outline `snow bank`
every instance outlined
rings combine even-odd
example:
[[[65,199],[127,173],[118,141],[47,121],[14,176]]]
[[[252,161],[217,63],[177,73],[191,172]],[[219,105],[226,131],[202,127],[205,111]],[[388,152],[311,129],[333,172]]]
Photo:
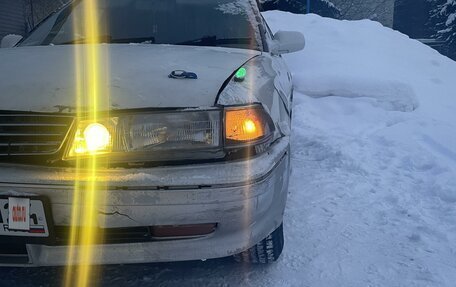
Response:
[[[413,101],[413,94],[406,90],[410,87],[414,90],[425,110],[451,120],[456,103],[454,96],[456,67],[454,62],[442,56],[436,51],[396,31],[391,30],[382,26],[377,22],[367,20],[357,21],[344,21],[322,18],[317,15],[308,15],[304,17],[289,13],[267,12],[266,16],[268,21],[274,30],[282,30],[297,29],[305,34],[307,42],[306,51],[287,56],[291,67],[294,71],[297,85],[299,90],[311,96],[324,96],[331,95],[336,92],[341,96],[366,96],[380,99],[384,96],[393,98],[406,97]],[[441,102],[452,105],[446,109],[442,107]]]
[[[305,34],[307,45],[305,51],[284,56],[293,72],[297,92],[295,96],[293,152],[293,175],[291,181],[291,193],[285,225],[287,236],[284,264],[297,270],[288,272],[287,278],[299,278],[304,286],[454,286],[456,278],[456,63],[428,47],[397,32],[370,21],[341,21],[323,18],[316,15],[298,15],[273,11],[263,14],[274,30],[299,30]]]

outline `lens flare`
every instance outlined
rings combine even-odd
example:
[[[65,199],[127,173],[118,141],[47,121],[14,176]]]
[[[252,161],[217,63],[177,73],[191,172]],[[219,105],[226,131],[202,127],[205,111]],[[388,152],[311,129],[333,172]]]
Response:
[[[78,137],[84,138],[87,150],[92,151],[108,146],[111,140],[108,129],[97,122],[100,110],[109,111],[109,90],[101,84],[107,82],[105,78],[107,73],[101,69],[107,69],[103,59],[107,54],[102,52],[102,46],[92,40],[99,39],[99,25],[97,0],[85,0],[80,2],[75,2],[73,12],[77,9],[81,11],[80,15],[73,17],[74,38],[84,34],[90,44],[73,46],[74,52],[75,72],[76,114],[78,122],[85,121],[91,122]],[[74,286],[83,287],[90,286],[89,277],[97,278],[92,267],[96,258],[102,251],[99,247],[95,248],[95,243],[100,241],[103,235],[97,230],[104,224],[98,213],[105,203],[105,192],[108,186],[102,181],[98,181],[98,170],[105,167],[97,159],[95,155],[88,158],[76,157],[76,166],[74,174],[75,179],[73,194],[68,200],[72,199],[71,226],[67,258],[67,267],[65,273],[65,286]]]

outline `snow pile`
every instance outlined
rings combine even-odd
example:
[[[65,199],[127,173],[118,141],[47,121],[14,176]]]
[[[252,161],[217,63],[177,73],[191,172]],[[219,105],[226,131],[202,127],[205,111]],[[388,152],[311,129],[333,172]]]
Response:
[[[266,12],[265,16],[273,30],[299,30],[305,34],[307,45],[305,51],[285,56],[293,73],[296,87],[293,150],[293,171],[288,209],[285,221],[287,244],[283,264],[288,266],[286,278],[300,278],[303,286],[454,286],[456,277],[456,63],[424,45],[372,21],[341,21],[322,18],[316,15],[296,15],[279,12]]]

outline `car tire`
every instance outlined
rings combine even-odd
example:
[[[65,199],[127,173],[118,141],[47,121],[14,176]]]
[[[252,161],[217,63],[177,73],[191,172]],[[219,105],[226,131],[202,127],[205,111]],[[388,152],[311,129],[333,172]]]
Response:
[[[260,242],[247,250],[240,253],[234,256],[234,259],[238,262],[258,264],[266,264],[274,262],[278,260],[282,252],[284,244],[283,229],[283,222],[280,226],[264,239]]]

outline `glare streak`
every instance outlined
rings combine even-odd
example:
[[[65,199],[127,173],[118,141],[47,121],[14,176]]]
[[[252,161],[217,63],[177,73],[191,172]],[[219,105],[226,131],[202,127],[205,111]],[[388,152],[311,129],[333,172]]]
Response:
[[[97,173],[101,166],[95,155],[88,160],[83,160],[77,156],[73,199],[72,197],[71,227],[67,259],[67,266],[65,280],[65,286],[74,286],[83,287],[90,286],[89,279],[94,271],[91,265],[94,261],[95,253],[100,254],[99,250],[95,250],[95,245],[101,238],[102,234],[97,233],[99,225],[98,209],[104,204],[105,187],[97,183]],[[100,102],[108,103],[99,97],[108,97],[108,92],[101,89],[101,57],[100,45],[96,43],[99,38],[99,28],[97,16],[97,0],[85,0],[79,6],[83,9],[82,18],[75,17],[73,25],[75,34],[84,34],[87,43],[83,45],[75,45],[75,82],[77,121],[88,120],[94,123],[98,121],[100,110],[107,107],[100,107]],[[83,178],[83,174],[90,175]]]

